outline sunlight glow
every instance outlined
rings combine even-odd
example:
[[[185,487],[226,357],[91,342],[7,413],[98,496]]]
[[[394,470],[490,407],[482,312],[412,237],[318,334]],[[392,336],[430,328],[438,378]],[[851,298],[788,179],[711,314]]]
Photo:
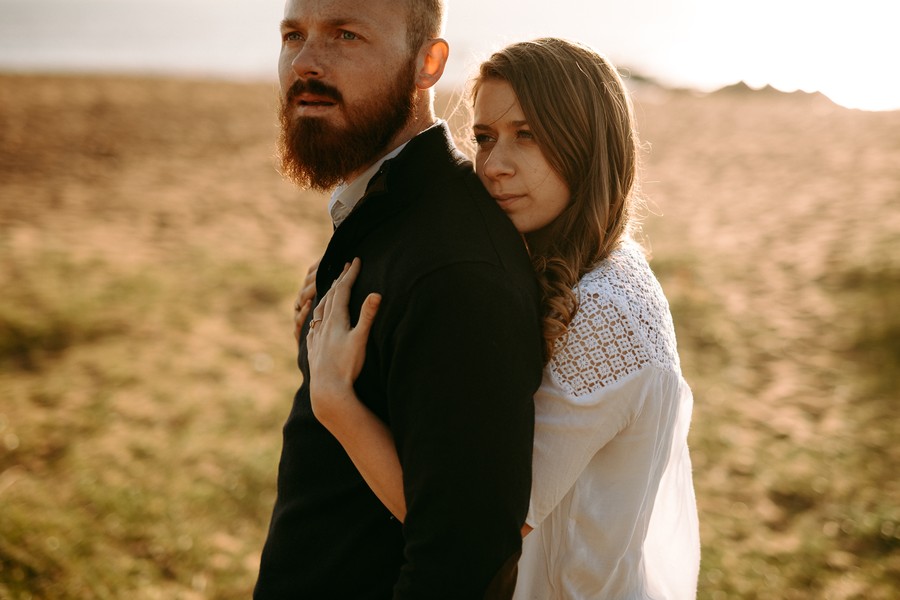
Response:
[[[510,42],[551,35],[583,41],[610,57],[617,65],[672,85],[709,90],[743,81],[752,87],[769,85],[785,91],[820,91],[843,106],[873,110],[900,109],[900,79],[896,75],[900,52],[900,36],[895,32],[900,19],[900,1],[891,0],[757,0],[748,3],[731,0],[604,0],[586,3],[581,0],[446,0],[448,9],[446,36],[452,47],[445,83],[459,86],[490,51]],[[0,69],[190,73],[207,73],[225,77],[274,79],[278,47],[277,23],[282,16],[284,0],[246,2],[214,0],[80,0],[0,0]]]
[[[880,0],[860,0],[854,3],[832,0],[757,0],[753,3],[716,0],[636,0],[632,2],[602,2],[587,4],[565,0],[556,0],[552,11],[543,10],[545,3],[532,0],[505,0],[491,3],[489,9],[479,0],[455,0],[451,5],[447,34],[452,42],[457,36],[468,45],[472,40],[521,39],[543,35],[561,35],[586,42],[624,66],[669,84],[708,91],[743,80],[754,89],[768,85],[784,91],[819,91],[843,106],[873,110],[900,109],[900,79],[894,75],[900,55],[900,39],[895,30],[900,20],[900,3]],[[497,44],[477,43],[482,55]],[[471,14],[485,13],[486,19],[471,20]]]

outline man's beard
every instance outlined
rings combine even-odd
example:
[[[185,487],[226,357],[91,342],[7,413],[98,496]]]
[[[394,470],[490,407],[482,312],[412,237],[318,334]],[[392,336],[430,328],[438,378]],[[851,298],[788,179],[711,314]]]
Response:
[[[334,187],[349,176],[379,158],[385,151],[389,142],[414,117],[416,92],[415,79],[416,62],[414,57],[402,68],[390,87],[382,97],[371,98],[357,106],[349,106],[343,103],[339,90],[314,79],[296,81],[282,99],[280,119],[281,127],[279,146],[282,174],[301,186],[324,191]],[[335,110],[343,110],[347,125],[337,126],[317,117],[292,117],[295,110],[297,96],[305,92],[328,98],[335,102]]]

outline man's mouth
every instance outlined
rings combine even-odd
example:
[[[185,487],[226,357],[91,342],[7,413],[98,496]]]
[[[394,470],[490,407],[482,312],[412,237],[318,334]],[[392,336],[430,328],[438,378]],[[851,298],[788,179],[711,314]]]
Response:
[[[301,106],[333,106],[337,103],[330,98],[324,98],[320,96],[313,96],[305,94],[297,98],[297,103]]]
[[[296,102],[298,106],[321,107],[327,107],[336,105],[336,103],[333,99],[326,97],[309,94],[302,94],[297,97]]]
[[[337,100],[333,96],[324,94],[316,94],[308,92],[302,92],[294,96],[294,103],[298,106],[333,106],[337,104]]]
[[[315,79],[307,81],[299,79],[290,86],[286,95],[287,103],[302,115],[320,115],[341,104],[341,93],[336,89]]]

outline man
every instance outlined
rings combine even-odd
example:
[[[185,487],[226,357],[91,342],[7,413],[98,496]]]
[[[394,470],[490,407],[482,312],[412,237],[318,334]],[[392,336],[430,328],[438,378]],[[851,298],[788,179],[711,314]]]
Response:
[[[440,36],[442,9],[440,0],[289,0],[286,6],[279,71],[283,98],[281,143],[284,172],[303,186],[335,190],[330,208],[337,227],[317,270],[317,290],[323,297],[346,263],[359,256],[364,265],[351,294],[350,311],[354,323],[369,292],[379,292],[383,299],[369,338],[365,363],[355,386],[361,400],[392,429],[403,468],[408,517],[399,524],[369,489],[336,439],[316,420],[310,408],[306,326],[302,332],[298,362],[305,377],[285,426],[276,500],[255,593],[255,598],[368,599],[510,598],[530,489],[533,412],[532,396],[539,383],[541,367],[539,296],[526,251],[514,228],[478,182],[469,163],[454,148],[445,124],[434,119],[431,90],[443,72],[449,46]]]

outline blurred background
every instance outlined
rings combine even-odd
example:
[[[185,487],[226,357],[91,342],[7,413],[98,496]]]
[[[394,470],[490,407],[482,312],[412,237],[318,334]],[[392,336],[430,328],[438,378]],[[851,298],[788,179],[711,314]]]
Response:
[[[0,599],[238,599],[250,595],[274,497],[281,428],[300,378],[294,363],[291,304],[303,274],[324,248],[331,231],[322,195],[299,191],[280,178],[275,165],[279,0],[0,0]],[[450,0],[446,36],[452,47],[451,67],[438,94],[439,111],[464,133],[465,115],[454,110],[467,76],[490,51],[512,41],[556,34],[586,42],[611,57],[628,78],[645,147],[643,191],[649,202],[642,237],[673,310],[684,372],[696,395],[691,441],[703,545],[699,598],[896,598],[900,589],[900,397],[900,80],[893,74],[900,51],[895,3],[860,2],[663,0],[596,3]]]

